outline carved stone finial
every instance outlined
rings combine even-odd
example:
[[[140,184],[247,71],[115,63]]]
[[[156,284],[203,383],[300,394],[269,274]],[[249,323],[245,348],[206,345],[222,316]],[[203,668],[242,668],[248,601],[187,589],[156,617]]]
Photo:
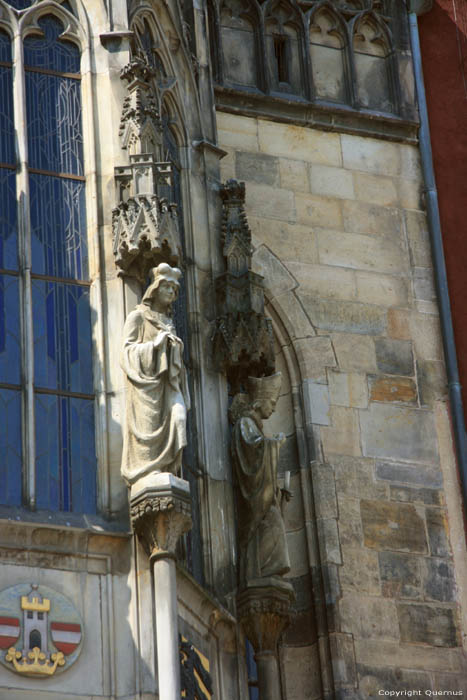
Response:
[[[220,190],[223,208],[221,239],[227,271],[216,279],[217,319],[213,337],[214,347],[214,355],[220,369],[225,370],[234,389],[239,389],[244,379],[249,375],[271,374],[275,367],[271,321],[264,315],[264,293],[262,283],[263,278],[251,270],[252,262],[251,234],[244,209],[245,195],[245,184],[234,180],[229,180]]]
[[[130,493],[130,511],[132,524],[150,558],[174,556],[177,543],[180,536],[192,528],[190,494],[189,483],[169,473],[149,474],[132,485]]]

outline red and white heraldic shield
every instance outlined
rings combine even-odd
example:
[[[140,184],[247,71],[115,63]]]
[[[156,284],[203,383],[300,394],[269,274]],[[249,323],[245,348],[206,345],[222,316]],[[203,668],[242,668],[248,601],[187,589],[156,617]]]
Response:
[[[52,640],[56,648],[66,656],[74,652],[81,640],[81,625],[72,623],[51,622],[50,627]]]
[[[12,617],[6,617],[0,616],[0,649],[6,649],[15,644],[19,637],[20,633],[20,622],[18,618]]]

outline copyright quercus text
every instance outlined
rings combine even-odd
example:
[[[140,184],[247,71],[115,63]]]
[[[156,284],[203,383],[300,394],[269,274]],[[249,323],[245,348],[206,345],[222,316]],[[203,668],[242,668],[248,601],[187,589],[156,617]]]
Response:
[[[443,696],[448,697],[463,696],[463,691],[439,690],[404,690],[400,691],[390,690],[379,690],[377,695],[388,697],[398,698],[405,697],[418,697],[422,696],[431,697],[436,697]]]

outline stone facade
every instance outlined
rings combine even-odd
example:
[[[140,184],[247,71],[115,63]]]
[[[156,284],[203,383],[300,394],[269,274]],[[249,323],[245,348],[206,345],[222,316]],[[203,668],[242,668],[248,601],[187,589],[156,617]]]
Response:
[[[183,340],[191,400],[182,473],[190,488],[192,531],[187,534],[190,507],[184,502],[184,523],[168,548],[176,584],[179,631],[185,656],[203,664],[206,693],[217,700],[256,700],[257,672],[245,630],[279,638],[277,688],[260,700],[363,700],[389,690],[467,691],[467,550],[446,387],[445,368],[417,141],[418,127],[406,17],[387,2],[300,3],[300,13],[313,28],[311,47],[301,49],[301,80],[288,89],[280,51],[286,37],[301,36],[297,22],[280,7],[267,2],[254,40],[268,46],[254,85],[238,85],[232,77],[244,79],[233,61],[228,74],[222,41],[233,39],[232,24],[249,48],[247,9],[220,3],[184,4],[154,0],[26,3],[0,1],[0,32],[23,16],[15,5],[23,5],[31,26],[45,7],[63,20],[72,11],[80,44],[94,370],[98,499],[97,514],[39,511],[25,507],[0,505],[0,579],[3,589],[26,583],[48,586],[71,600],[83,623],[83,648],[73,667],[50,679],[21,676],[0,664],[0,698],[11,700],[154,700],[159,697],[157,607],[152,556],[157,538],[147,539],[160,502],[142,499],[130,517],[128,488],[120,473],[126,390],[120,359],[125,319],[142,300],[148,270],[163,261],[181,267],[184,282],[174,320]],[[282,383],[275,411],[263,424],[266,438],[284,434],[278,465],[278,484],[293,494],[282,510],[290,565],[281,590],[274,580],[264,601],[239,599],[237,521],[228,411],[233,391],[232,378],[212,349],[220,315],[215,282],[225,273],[222,196],[229,179],[245,183],[244,232],[251,229],[251,279],[260,292],[265,347],[272,338],[274,352],[261,367],[265,373],[281,372]],[[330,16],[354,43],[346,45],[345,100],[336,104],[341,84],[335,77],[334,35],[326,33]],[[372,98],[364,80],[377,68],[389,87]],[[144,216],[134,225],[139,196],[144,197]],[[0,643],[3,621],[12,617],[0,608]],[[248,624],[239,623],[242,604]],[[374,42],[376,28],[385,35]]]

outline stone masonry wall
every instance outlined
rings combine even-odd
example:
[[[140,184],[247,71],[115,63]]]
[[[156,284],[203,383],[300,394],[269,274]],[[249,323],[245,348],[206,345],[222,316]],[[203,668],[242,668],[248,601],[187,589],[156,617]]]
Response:
[[[378,689],[467,690],[467,667],[463,644],[462,571],[466,561],[464,537],[459,523],[457,481],[447,414],[446,383],[427,229],[421,194],[421,175],[416,147],[356,136],[324,132],[218,112],[219,145],[229,153],[221,162],[223,180],[233,177],[246,182],[247,212],[254,239],[256,268],[265,278],[270,306],[275,309],[288,331],[301,376],[302,399],[314,439],[315,459],[308,467],[312,477],[321,568],[325,582],[328,626],[334,681],[338,697],[365,698],[378,695]],[[303,683],[301,698],[319,698],[318,691]],[[455,543],[448,533],[454,524],[457,528]],[[299,698],[296,688],[287,700]],[[300,561],[300,552],[294,552],[293,561]],[[302,560],[307,557],[302,537]]]

